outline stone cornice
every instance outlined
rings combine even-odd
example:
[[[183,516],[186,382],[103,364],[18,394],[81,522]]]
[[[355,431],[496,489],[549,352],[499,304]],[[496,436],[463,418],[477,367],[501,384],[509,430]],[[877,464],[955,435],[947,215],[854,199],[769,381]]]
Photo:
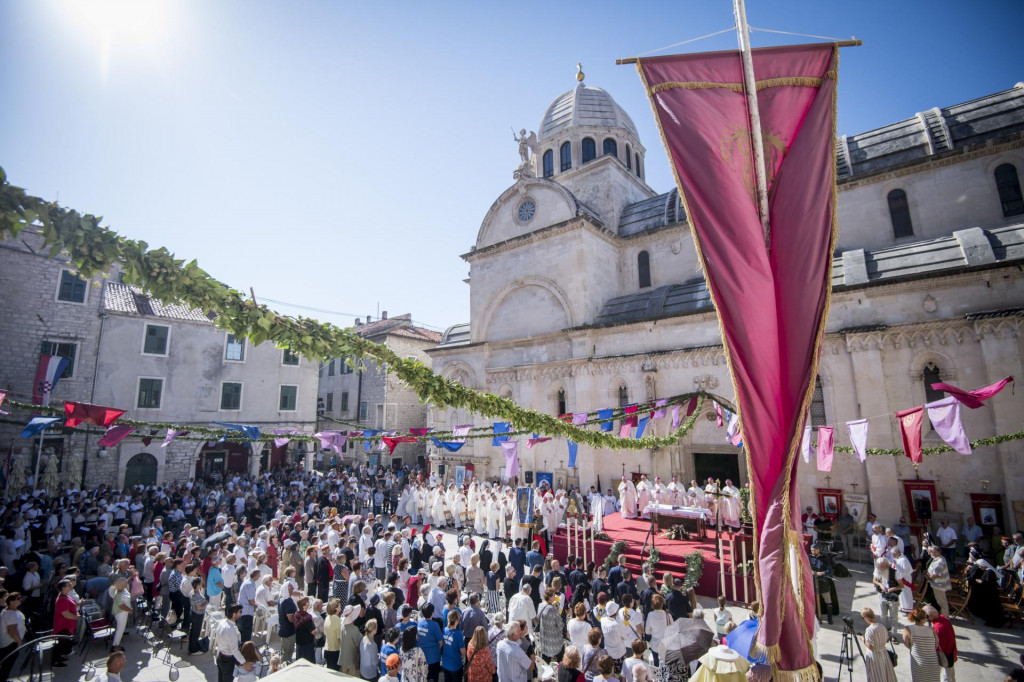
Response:
[[[990,141],[949,151],[920,160],[916,160],[891,170],[881,170],[874,173],[839,181],[837,189],[841,192],[871,184],[882,183],[924,171],[946,167],[1007,151],[1024,148],[1024,133],[1017,133],[997,141]]]
[[[586,215],[580,215],[550,226],[500,242],[476,249],[460,256],[464,260],[471,263],[483,257],[489,257],[580,229],[586,230],[601,238],[611,245],[615,245],[617,237],[612,231],[596,224]]]

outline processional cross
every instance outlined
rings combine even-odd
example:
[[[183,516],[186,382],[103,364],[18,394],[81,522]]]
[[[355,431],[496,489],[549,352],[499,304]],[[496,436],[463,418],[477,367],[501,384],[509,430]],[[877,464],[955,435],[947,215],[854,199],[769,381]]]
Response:
[[[938,500],[942,503],[942,510],[943,512],[947,511],[946,506],[946,501],[950,498],[944,493],[946,492],[942,492],[937,495]]]

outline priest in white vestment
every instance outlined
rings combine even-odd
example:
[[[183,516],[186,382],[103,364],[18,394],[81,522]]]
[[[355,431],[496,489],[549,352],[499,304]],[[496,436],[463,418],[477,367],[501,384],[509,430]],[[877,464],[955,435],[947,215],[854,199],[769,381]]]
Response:
[[[622,517],[630,519],[637,518],[637,500],[638,492],[636,487],[631,480],[624,475],[618,488],[620,498]]]

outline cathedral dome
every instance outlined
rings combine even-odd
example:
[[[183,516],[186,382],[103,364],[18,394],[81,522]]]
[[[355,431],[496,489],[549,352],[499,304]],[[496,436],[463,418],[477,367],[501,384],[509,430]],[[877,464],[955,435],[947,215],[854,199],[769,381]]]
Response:
[[[558,135],[571,126],[614,128],[624,128],[635,137],[639,137],[634,123],[626,113],[607,92],[600,88],[588,86],[581,82],[571,90],[557,97],[547,109],[540,125],[537,141],[542,142]]]

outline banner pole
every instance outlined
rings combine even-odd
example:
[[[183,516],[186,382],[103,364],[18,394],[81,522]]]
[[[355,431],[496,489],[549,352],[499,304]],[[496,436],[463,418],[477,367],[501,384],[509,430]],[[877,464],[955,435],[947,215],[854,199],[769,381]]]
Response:
[[[38,480],[41,456],[42,452],[46,429],[44,428],[39,435],[39,441],[35,463],[32,487],[32,491],[39,490],[39,480]],[[48,490],[48,494],[50,494]]]
[[[744,0],[733,0],[737,34],[743,67],[745,96],[747,100],[751,143],[756,184],[757,203],[766,249],[770,250],[770,228],[766,170],[756,86],[752,62],[752,58]]]

